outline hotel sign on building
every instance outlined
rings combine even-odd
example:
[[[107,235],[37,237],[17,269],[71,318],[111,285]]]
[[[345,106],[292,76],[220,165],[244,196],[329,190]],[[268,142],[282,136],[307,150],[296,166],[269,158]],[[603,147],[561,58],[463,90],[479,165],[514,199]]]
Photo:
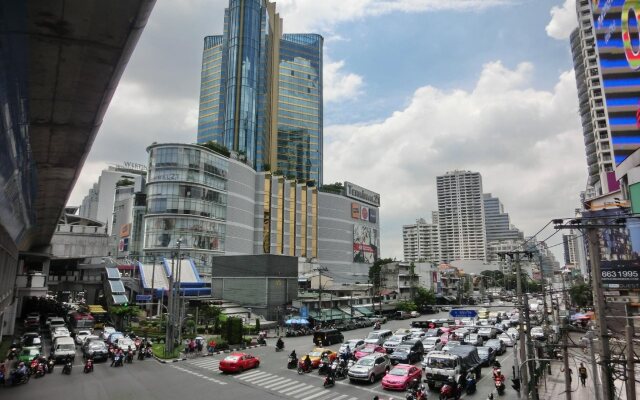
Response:
[[[359,186],[349,182],[345,181],[344,185],[346,194],[346,196],[374,206],[379,208],[380,204],[380,196],[379,194],[363,188]]]

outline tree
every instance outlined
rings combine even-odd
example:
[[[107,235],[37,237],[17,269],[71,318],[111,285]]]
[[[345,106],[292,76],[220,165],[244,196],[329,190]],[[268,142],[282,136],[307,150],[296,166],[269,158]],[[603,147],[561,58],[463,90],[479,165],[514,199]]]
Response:
[[[412,311],[416,311],[417,307],[415,303],[411,301],[401,301],[397,303],[396,309],[400,311],[410,312]]]
[[[592,291],[590,286],[584,283],[580,283],[571,287],[569,290],[570,297],[573,304],[579,307],[584,307],[592,305],[593,303]]]
[[[414,301],[416,305],[419,310],[423,310],[426,306],[430,305],[434,305],[436,302],[436,296],[433,290],[428,290],[422,287],[416,289]]]
[[[226,157],[230,157],[230,152],[228,148],[227,147],[223,145],[213,141],[210,141],[205,143],[199,144],[199,145],[213,151]]]
[[[123,305],[121,306],[112,306],[109,310],[110,314],[115,317],[116,321],[116,325],[121,331],[125,321],[129,321],[130,317],[139,315],[140,311],[139,307],[134,305]]]
[[[199,312],[203,319],[207,325],[211,323],[211,321],[214,321],[214,325],[216,320],[217,320],[221,313],[221,309],[218,307],[214,305],[205,305],[205,306],[201,308]]]

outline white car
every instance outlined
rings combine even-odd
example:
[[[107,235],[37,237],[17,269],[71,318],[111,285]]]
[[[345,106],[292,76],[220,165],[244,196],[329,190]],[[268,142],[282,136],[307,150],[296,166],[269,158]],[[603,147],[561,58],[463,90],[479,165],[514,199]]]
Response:
[[[519,338],[519,333],[518,329],[514,328],[510,328],[507,330],[507,334],[513,338],[514,340],[518,340]]]
[[[411,311],[410,314],[411,318],[416,318],[420,316],[421,314],[417,311]]]
[[[497,338],[503,342],[507,347],[513,347],[515,343],[515,339],[513,339],[510,335],[506,333],[501,333]]]
[[[352,340],[348,340],[342,344],[340,348],[338,354],[344,354],[348,345],[351,352],[352,353],[364,347],[365,343],[364,339],[350,339]]]
[[[79,330],[75,335],[75,340],[76,344],[80,345],[84,344],[85,341],[87,337],[92,335],[91,331],[89,330]]]
[[[54,329],[51,335],[53,341],[58,338],[61,337],[70,337],[70,333],[68,329],[64,327],[59,327]]]
[[[135,342],[131,339],[127,337],[120,337],[122,338],[118,338],[116,342],[116,346],[124,351],[127,351],[130,346],[134,353],[136,349]]]
[[[105,341],[109,338],[110,334],[115,333],[116,331],[116,329],[114,327],[106,326],[103,328],[102,337],[104,341],[105,339]]]
[[[411,331],[411,337],[419,339],[425,336],[426,332],[422,329],[418,328],[412,328]]]
[[[422,339],[422,341],[425,355],[431,351],[434,351],[441,350],[443,346],[439,337],[426,337]]]
[[[534,339],[541,340],[545,340],[545,334],[542,327],[533,327],[531,330],[531,337]]]

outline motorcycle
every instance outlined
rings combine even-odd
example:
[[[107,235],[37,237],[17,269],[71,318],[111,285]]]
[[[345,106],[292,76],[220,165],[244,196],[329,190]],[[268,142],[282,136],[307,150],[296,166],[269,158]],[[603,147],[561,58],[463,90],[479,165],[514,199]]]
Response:
[[[498,395],[503,395],[505,391],[506,386],[505,385],[504,380],[501,379],[496,377],[495,379],[494,377],[494,382],[496,390],[498,393]]]
[[[87,359],[84,366],[84,373],[88,373],[93,372],[93,368],[94,368],[92,359]]]
[[[54,369],[55,363],[55,359],[54,359],[50,357],[48,360],[47,365],[47,371],[48,373],[52,373]]]
[[[147,358],[151,358],[153,354],[152,352],[152,348],[151,347],[147,347],[146,352],[146,356]]]
[[[37,378],[40,377],[44,377],[46,373],[45,366],[44,362],[39,362],[37,365],[35,373],[35,377]]]
[[[18,357],[18,351],[16,347],[12,347],[9,352],[7,356],[8,360],[13,360],[13,359]]]
[[[335,381],[334,377],[330,374],[328,374],[325,379],[323,385],[324,388],[331,387],[335,385]]]
[[[290,356],[288,358],[287,368],[290,369],[291,369],[295,368],[298,363],[298,359],[294,357]]]
[[[277,352],[283,351],[285,347],[284,348],[284,344],[283,342],[280,346],[276,345],[275,350]]]
[[[28,373],[26,373],[19,375],[17,371],[18,370],[13,370],[9,375],[9,382],[11,386],[15,386],[28,383],[30,376]]]
[[[320,375],[328,374],[331,367],[331,365],[329,362],[325,361],[320,361],[318,369],[319,376]]]
[[[448,382],[444,384],[441,388],[440,393],[440,400],[459,399],[461,392],[460,388],[458,386],[455,382],[448,381]]]
[[[468,377],[466,383],[466,393],[468,394],[472,394],[476,392],[476,382],[475,378],[472,377]]]
[[[425,386],[420,384],[418,379],[414,379],[410,384],[406,398],[408,400],[427,400],[427,396]]]
[[[141,348],[138,352],[137,358],[140,362],[141,361],[145,359],[145,353],[144,349]]]
[[[66,361],[63,367],[62,372],[64,374],[70,375],[72,371],[72,364],[71,360],[67,360],[69,361]]]
[[[373,330],[380,330],[381,328],[381,324],[378,322],[376,322],[374,326]]]
[[[130,364],[133,362],[133,351],[128,351],[125,358],[125,361]]]
[[[123,363],[122,356],[121,356],[117,354],[115,355],[114,356],[114,361],[113,366],[116,367],[123,366]]]
[[[30,363],[28,371],[29,375],[33,375],[36,373],[38,365],[38,359],[35,359],[30,362]]]
[[[299,375],[301,375],[305,373],[308,373],[312,371],[312,366],[310,365],[307,367],[304,366],[306,365],[302,362],[301,361],[298,365],[298,367],[297,371]]]

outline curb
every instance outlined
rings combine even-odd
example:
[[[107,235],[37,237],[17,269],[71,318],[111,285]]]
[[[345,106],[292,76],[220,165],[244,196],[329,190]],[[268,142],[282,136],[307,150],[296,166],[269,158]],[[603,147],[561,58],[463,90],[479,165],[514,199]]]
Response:
[[[259,345],[255,345],[249,346],[230,349],[217,351],[210,353],[201,354],[199,358],[206,357],[238,351],[266,346],[266,344]],[[188,360],[187,356],[175,359],[165,360],[153,355],[153,358],[157,361],[163,364],[178,362]],[[197,356],[192,358],[198,358]]]

